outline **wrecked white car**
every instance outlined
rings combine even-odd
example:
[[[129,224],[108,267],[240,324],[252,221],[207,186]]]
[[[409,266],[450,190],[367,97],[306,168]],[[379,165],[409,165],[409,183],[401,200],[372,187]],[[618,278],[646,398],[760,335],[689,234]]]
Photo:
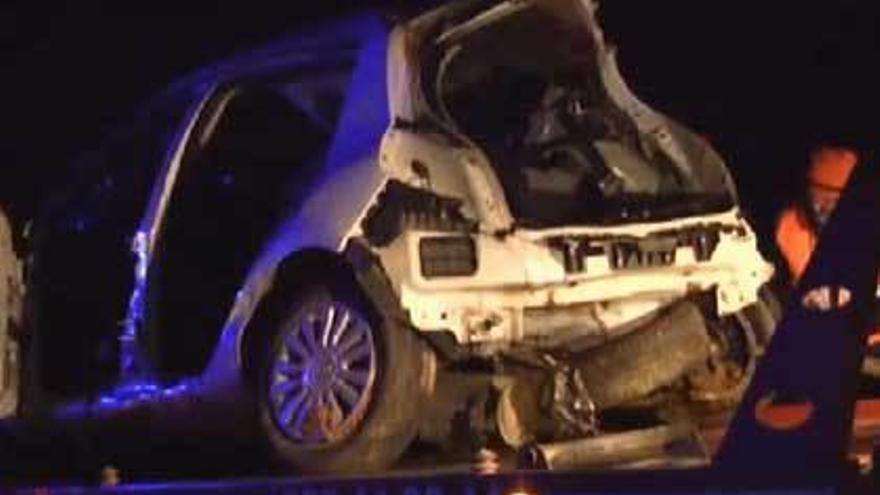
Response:
[[[739,210],[734,184],[723,162],[704,140],[639,101],[624,84],[589,0],[479,0],[453,3],[396,25],[368,16],[289,40],[201,71],[161,95],[84,164],[94,172],[37,222],[30,282],[32,316],[28,361],[36,372],[26,381],[27,407],[38,411],[88,393],[97,408],[123,407],[127,401],[181,394],[209,397],[229,405],[256,404],[253,425],[282,462],[311,473],[374,470],[390,466],[416,437],[431,442],[453,436],[463,412],[472,438],[492,435],[511,447],[604,434],[621,407],[653,408],[671,399],[721,403],[737,396],[773,326],[773,310],[760,295],[773,270],[757,250],[755,234]]]

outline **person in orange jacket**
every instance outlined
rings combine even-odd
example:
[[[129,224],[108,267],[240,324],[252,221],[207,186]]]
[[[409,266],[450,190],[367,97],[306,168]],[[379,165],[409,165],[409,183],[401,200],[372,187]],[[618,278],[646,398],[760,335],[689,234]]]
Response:
[[[811,152],[806,195],[805,201],[797,202],[784,209],[779,218],[776,229],[776,242],[787,265],[792,283],[796,284],[805,271],[821,231],[834,209],[854,169],[858,163],[858,157],[855,151],[842,147],[822,146]]]
[[[820,146],[811,153],[806,196],[805,201],[797,202],[784,209],[779,218],[776,230],[776,242],[787,265],[792,285],[796,284],[804,273],[823,227],[831,215],[853,171],[860,161],[856,152],[850,148],[831,146]],[[876,325],[867,342],[872,353],[880,352],[880,325]],[[880,379],[880,360],[874,372]]]
[[[815,149],[810,156],[805,197],[784,209],[778,219],[775,236],[777,244],[787,266],[792,284],[796,285],[805,271],[822,229],[833,211],[853,171],[860,161],[857,153],[848,147],[822,146]],[[858,399],[855,406],[854,431],[865,431],[880,424],[880,350],[880,312],[878,312],[873,331],[866,340],[866,355],[862,365]],[[873,456],[853,449],[850,454],[862,465],[871,464]]]

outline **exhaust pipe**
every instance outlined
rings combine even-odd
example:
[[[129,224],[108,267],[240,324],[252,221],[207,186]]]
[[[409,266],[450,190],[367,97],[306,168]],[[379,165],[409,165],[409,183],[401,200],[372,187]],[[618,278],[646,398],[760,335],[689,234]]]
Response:
[[[526,469],[560,470],[618,465],[630,462],[661,459],[665,461],[674,446],[688,440],[695,441],[692,428],[681,425],[667,425],[641,430],[609,434],[567,441],[532,445],[522,449],[519,460],[519,468]],[[705,453],[695,456],[689,458],[698,460],[697,464],[705,463]]]

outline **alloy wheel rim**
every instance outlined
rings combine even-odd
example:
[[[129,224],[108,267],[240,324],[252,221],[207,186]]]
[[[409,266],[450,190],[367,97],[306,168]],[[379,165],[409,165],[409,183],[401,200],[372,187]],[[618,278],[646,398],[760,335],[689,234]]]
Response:
[[[357,310],[338,302],[322,302],[312,307],[290,322],[273,356],[268,394],[274,421],[287,437],[300,443],[321,444],[331,443],[347,437],[362,420],[371,397],[376,375],[376,349],[369,323]]]

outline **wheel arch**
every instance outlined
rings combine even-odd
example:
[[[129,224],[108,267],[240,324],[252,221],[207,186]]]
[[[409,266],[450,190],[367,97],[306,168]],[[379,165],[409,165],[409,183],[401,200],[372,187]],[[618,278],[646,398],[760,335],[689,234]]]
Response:
[[[254,384],[258,359],[256,353],[264,343],[270,329],[288,310],[291,298],[297,298],[302,291],[318,282],[330,280],[340,281],[358,289],[360,297],[364,297],[378,313],[374,316],[384,319],[391,319],[408,326],[408,317],[401,307],[398,299],[377,257],[362,243],[355,241],[348,243],[343,253],[324,248],[307,248],[288,255],[278,264],[270,287],[260,299],[251,317],[242,329],[238,349],[241,360],[242,378],[246,384]]]
[[[317,248],[308,248],[288,256],[277,265],[271,286],[260,300],[252,316],[242,330],[242,335],[239,346],[244,381],[249,384],[255,384],[258,359],[256,354],[262,346],[269,333],[268,330],[282,317],[289,306],[290,299],[299,297],[303,290],[318,282],[333,279],[344,278],[350,281],[354,280],[353,268],[341,254],[327,249]]]
[[[242,371],[248,376],[242,378],[246,386],[253,389],[262,440],[281,464],[316,473],[332,473],[356,470],[373,471],[383,469],[396,459],[417,434],[421,425],[420,409],[432,396],[437,367],[433,352],[400,317],[405,317],[381,264],[368,247],[354,239],[339,253],[327,250],[300,252],[279,264],[270,287],[258,304],[249,323],[243,329]],[[350,303],[364,302],[362,315],[380,325],[371,329],[383,364],[377,364],[376,390],[355,430],[339,442],[317,448],[305,448],[286,437],[279,430],[267,396],[266,353],[267,347],[286,327],[279,326],[290,313],[292,305],[296,307],[294,297],[310,297],[317,285],[310,282],[324,281],[335,276],[332,284],[317,290],[329,289],[330,295],[342,295]]]

